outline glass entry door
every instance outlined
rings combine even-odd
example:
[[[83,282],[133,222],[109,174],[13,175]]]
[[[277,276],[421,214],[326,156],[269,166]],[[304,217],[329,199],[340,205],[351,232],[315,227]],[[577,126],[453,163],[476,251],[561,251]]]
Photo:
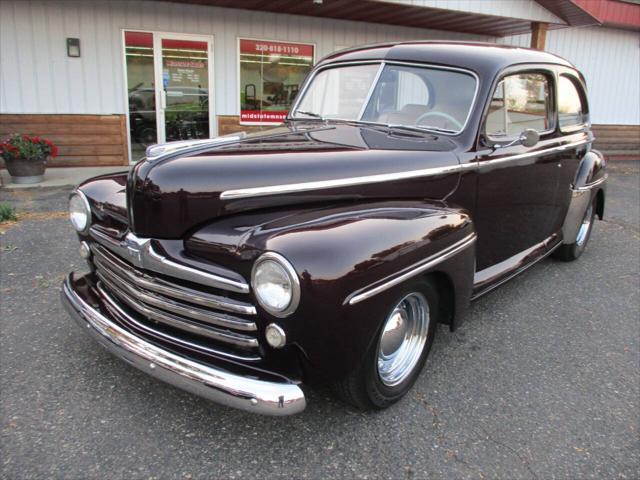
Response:
[[[184,35],[125,31],[125,48],[130,142],[132,163],[139,160],[148,146],[159,143],[182,140],[209,138],[215,135],[212,119],[212,70],[211,65],[212,39],[206,36]]]

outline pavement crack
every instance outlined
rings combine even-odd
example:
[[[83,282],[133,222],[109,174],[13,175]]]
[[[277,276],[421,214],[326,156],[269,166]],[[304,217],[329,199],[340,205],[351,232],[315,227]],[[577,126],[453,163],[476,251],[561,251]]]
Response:
[[[451,459],[473,473],[477,474],[481,480],[484,480],[486,477],[478,467],[471,464],[459,456],[455,447],[448,440],[442,428],[442,424],[437,409],[432,405],[421,395],[416,396],[419,401],[432,416],[432,426],[438,442],[445,450],[446,458]]]
[[[496,445],[502,447],[510,452],[520,460],[531,475],[534,480],[538,480],[538,477],[531,465],[529,460],[522,455],[519,451],[512,447],[496,439],[486,430],[483,427],[479,426],[480,430],[484,433],[484,437]],[[476,431],[476,436],[480,437]]]

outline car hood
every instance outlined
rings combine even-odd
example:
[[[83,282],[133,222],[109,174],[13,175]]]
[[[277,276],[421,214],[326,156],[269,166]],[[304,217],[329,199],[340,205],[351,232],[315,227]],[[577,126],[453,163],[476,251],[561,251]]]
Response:
[[[393,198],[418,198],[441,199],[454,189],[457,183],[457,173],[452,173],[459,162],[454,152],[455,143],[443,136],[345,124],[328,124],[316,122],[304,125],[294,124],[255,134],[219,139],[210,143],[194,142],[193,146],[139,164],[130,172],[127,190],[130,227],[138,236],[161,238],[180,238],[197,227],[216,218],[244,211],[314,203]],[[417,173],[426,170],[437,175],[429,175],[429,181]]]

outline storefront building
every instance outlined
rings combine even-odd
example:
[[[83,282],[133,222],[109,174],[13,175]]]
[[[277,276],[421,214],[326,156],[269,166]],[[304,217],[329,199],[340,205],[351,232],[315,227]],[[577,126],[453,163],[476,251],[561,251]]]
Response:
[[[147,145],[175,140],[212,137],[241,130],[267,128],[282,122],[307,73],[319,59],[341,49],[361,44],[407,40],[454,40],[492,42],[545,49],[569,59],[585,73],[590,91],[592,121],[602,133],[628,145],[620,151],[617,144],[610,149],[612,157],[634,156],[640,148],[640,101],[640,4],[615,0],[488,0],[480,2],[472,0],[284,0],[277,2],[263,0],[97,1],[52,0],[48,1],[1,0],[0,5],[0,137],[15,132],[47,136],[60,146],[60,155],[52,166],[126,165],[139,159]]]

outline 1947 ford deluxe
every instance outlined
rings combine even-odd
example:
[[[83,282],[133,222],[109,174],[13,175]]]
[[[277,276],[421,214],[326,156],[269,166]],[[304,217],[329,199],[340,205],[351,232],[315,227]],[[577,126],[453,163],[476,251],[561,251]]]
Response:
[[[81,241],[80,253],[90,266],[89,274],[68,276],[62,287],[62,302],[78,323],[108,350],[151,375],[224,405],[264,414],[285,415],[302,411],[306,403],[301,385],[329,381],[343,399],[363,409],[383,409],[402,397],[411,387],[426,361],[438,321],[456,330],[469,303],[550,254],[564,261],[576,260],[586,247],[596,215],[602,219],[605,199],[605,163],[601,154],[593,149],[584,77],[568,62],[553,55],[526,49],[477,44],[413,42],[362,47],[340,52],[321,60],[306,80],[283,126],[263,132],[152,146],[131,172],[94,178],[80,185],[70,196],[70,217]]]

